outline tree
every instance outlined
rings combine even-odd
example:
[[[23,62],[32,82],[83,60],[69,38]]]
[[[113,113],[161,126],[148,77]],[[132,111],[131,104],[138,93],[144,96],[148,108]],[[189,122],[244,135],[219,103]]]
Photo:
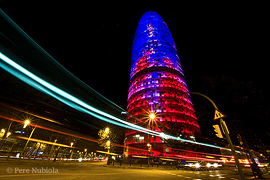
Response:
[[[109,125],[108,123],[107,127],[106,127],[102,129],[98,132],[99,137],[99,141],[102,142],[98,144],[105,149],[109,150],[111,152],[119,151],[113,144],[115,143],[120,144],[124,143],[123,142],[124,129],[118,126],[112,125],[111,124]]]
[[[109,151],[110,149],[110,141],[114,139],[115,137],[115,136],[112,132],[109,127],[105,127],[107,128],[102,129],[98,132],[99,138],[100,136],[99,141],[103,142],[99,144],[101,145],[99,146],[101,146]]]

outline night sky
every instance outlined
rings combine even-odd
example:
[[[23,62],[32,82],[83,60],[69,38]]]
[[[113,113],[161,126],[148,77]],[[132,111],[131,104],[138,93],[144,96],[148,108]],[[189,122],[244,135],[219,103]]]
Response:
[[[34,40],[67,69],[97,91],[120,106],[126,108],[132,45],[134,34],[138,23],[141,17],[146,11],[153,10],[161,16],[168,26],[176,45],[189,90],[198,92],[202,92],[202,77],[220,75],[228,75],[244,82],[253,81],[256,87],[262,90],[265,98],[269,98],[268,92],[270,88],[268,84],[268,60],[270,56],[266,56],[266,48],[268,43],[266,36],[268,22],[264,4],[231,4],[227,3],[211,4],[185,4],[181,3],[165,5],[152,3],[152,5],[118,4],[93,3],[85,2],[85,4],[74,1],[70,3],[55,4],[54,1],[37,1],[33,4],[22,1],[16,2],[2,0],[0,4],[1,9],[23,29]],[[218,93],[212,96],[219,96]]]

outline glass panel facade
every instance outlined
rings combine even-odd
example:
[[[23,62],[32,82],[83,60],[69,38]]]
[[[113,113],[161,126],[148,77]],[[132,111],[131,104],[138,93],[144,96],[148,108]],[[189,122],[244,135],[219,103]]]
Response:
[[[127,117],[127,121],[149,128],[156,131],[162,131],[161,124],[170,121],[181,124],[182,129],[182,133],[193,134],[196,132],[201,133],[192,103],[189,95],[172,98],[173,97],[188,92],[188,88],[185,82],[184,75],[177,52],[176,47],[171,34],[166,24],[158,14],[152,11],[149,11],[144,14],[140,20],[135,33],[132,50],[131,68],[127,104],[127,109],[130,115]],[[147,155],[147,143],[151,143],[151,148],[150,155],[162,155],[169,153],[164,146],[161,138],[148,135],[144,133],[133,130],[129,130],[126,134],[125,141],[125,148],[124,153],[127,155]],[[151,119],[149,118],[151,113],[155,113],[155,118]]]

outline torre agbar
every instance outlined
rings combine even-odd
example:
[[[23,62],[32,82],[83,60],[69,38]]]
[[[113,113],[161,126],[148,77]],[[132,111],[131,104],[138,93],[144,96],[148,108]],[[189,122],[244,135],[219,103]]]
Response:
[[[200,130],[191,99],[189,94],[184,96],[176,96],[184,93],[188,93],[188,88],[184,79],[184,75],[173,39],[168,27],[162,18],[156,13],[152,11],[148,11],[141,17],[136,30],[133,43],[129,86],[127,104],[127,121],[146,128],[156,131],[163,131],[163,125],[170,121],[181,127],[180,133],[184,133],[192,135],[196,132],[200,134]],[[128,130],[125,135],[124,144],[125,145],[124,152],[125,156],[132,155],[149,155],[149,150],[151,156],[162,156],[171,152],[165,145],[160,137],[149,135],[140,131]]]

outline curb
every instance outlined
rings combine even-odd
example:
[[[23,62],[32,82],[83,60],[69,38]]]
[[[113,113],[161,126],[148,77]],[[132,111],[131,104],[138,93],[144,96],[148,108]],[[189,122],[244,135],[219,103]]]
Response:
[[[148,169],[157,170],[160,168],[152,167],[140,167],[136,166],[138,167],[134,166],[129,167],[131,166],[122,166],[116,165],[118,166],[108,165],[103,165],[101,167],[117,168],[124,169]],[[171,170],[177,170],[175,169],[170,169]],[[164,170],[168,170],[168,169],[164,169]]]
[[[149,169],[151,168],[141,167],[134,167],[130,166],[132,167],[126,166],[128,167],[124,166],[116,166],[106,165],[102,165],[102,167],[109,167],[114,168],[127,169]]]

